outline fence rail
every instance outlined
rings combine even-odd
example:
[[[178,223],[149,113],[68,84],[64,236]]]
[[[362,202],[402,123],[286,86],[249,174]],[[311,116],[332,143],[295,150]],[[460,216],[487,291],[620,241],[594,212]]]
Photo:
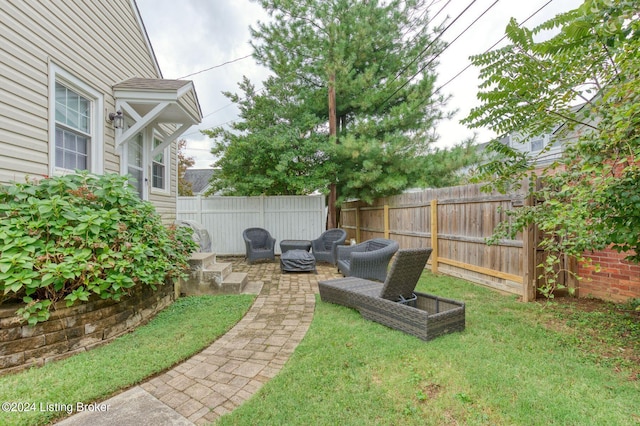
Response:
[[[323,232],[326,222],[326,213],[323,195],[313,196],[227,197],[213,196],[178,197],[177,208],[177,218],[196,221],[206,228],[211,237],[213,250],[220,255],[245,255],[245,248],[242,236],[243,230],[250,227],[259,227],[267,229],[278,242],[285,239],[315,239]],[[276,253],[279,253],[279,245],[276,243]]]
[[[505,212],[528,202],[523,191],[507,195],[495,193],[489,194],[481,193],[479,184],[462,186],[409,193],[377,200],[370,206],[356,200],[343,204],[340,217],[341,227],[347,231],[349,238],[354,238],[359,242],[378,237],[390,238],[398,241],[401,248],[433,247],[430,263],[433,272],[439,271],[507,292],[521,295],[525,301],[535,299],[535,251],[532,233],[528,231],[519,235],[516,240],[505,240],[490,246],[486,244],[486,239],[491,236],[497,224],[508,219]]]

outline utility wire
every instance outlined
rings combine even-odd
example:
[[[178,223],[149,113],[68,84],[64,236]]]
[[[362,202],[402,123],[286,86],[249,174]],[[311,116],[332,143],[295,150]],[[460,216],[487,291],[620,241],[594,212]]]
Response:
[[[440,86],[434,91],[434,94],[438,92],[457,78],[474,64],[470,62],[467,66],[460,71],[450,79]],[[534,12],[528,17],[518,25],[518,27],[522,26],[550,4],[554,0],[550,0]],[[494,48],[508,36],[506,34],[482,53],[485,54],[492,50]]]
[[[406,82],[392,93],[389,97],[384,100],[381,105],[383,105],[387,102],[416,77],[420,73],[436,59],[450,46],[465,33],[483,16],[492,8],[497,4],[499,0],[497,0],[490,6],[469,25],[450,43]],[[394,79],[395,80],[412,64],[419,59],[422,54],[440,38],[461,16],[465,14],[468,10],[477,0],[472,0],[460,14],[428,45],[399,73],[398,73]],[[452,0],[448,0],[445,4],[436,14],[435,16],[439,15],[450,2]],[[230,104],[206,115],[206,117],[231,105]],[[231,120],[214,127],[218,127],[238,120]],[[200,133],[199,132],[192,132],[183,136],[185,136]],[[496,44],[500,42],[499,40]]]
[[[404,87],[412,81],[415,77],[437,58],[447,48],[457,40],[467,31],[500,0],[497,0],[490,6],[468,26],[450,43],[437,55],[416,74],[413,75],[410,79],[387,98],[382,104],[387,102]],[[473,65],[470,63],[450,79],[435,90],[434,93],[436,93],[459,77],[463,73]],[[554,0],[549,0],[518,25],[519,27],[523,25],[549,5]],[[244,59],[252,55],[250,55],[230,61],[224,63],[207,69],[196,72],[180,78],[181,79],[219,67],[234,62]],[[436,40],[458,20],[473,4],[477,0],[473,0],[440,34]],[[506,34],[482,53],[487,53],[495,47],[508,36]],[[210,113],[206,114],[203,118],[211,115],[234,104],[230,103]],[[237,119],[234,119],[211,127],[219,127],[237,121]],[[452,1],[450,0],[433,16],[436,16]],[[200,131],[195,131],[182,136],[187,136],[200,133]],[[412,62],[413,64],[426,49],[424,49]],[[264,88],[259,89],[263,90]]]
[[[221,64],[217,65],[198,71],[178,78],[178,80],[179,80],[208,71],[214,69],[219,68],[223,66],[246,59],[252,56],[252,54],[250,54],[245,56],[228,61]]]
[[[419,74],[445,51],[451,44],[449,44],[440,52],[436,55],[416,73],[398,88],[381,103],[378,109],[388,102],[390,100],[401,90],[407,85]],[[444,33],[460,18],[465,14],[468,10],[477,0],[473,0],[472,2],[468,4],[466,8],[446,27],[438,35],[433,41],[426,46],[423,50],[415,59],[411,61],[410,65],[411,64],[418,60],[421,55],[430,47],[443,36]]]
[[[433,45],[448,28],[448,27],[443,30],[443,32],[426,46],[421,52],[396,74],[391,83],[395,81],[412,65]],[[439,9],[432,19],[433,20],[437,16],[447,7],[451,0],[448,0],[443,7]],[[470,8],[469,7],[478,0],[473,0],[471,4],[466,8]],[[425,14],[429,11],[427,10]]]
[[[464,11],[455,18],[453,22],[442,31],[443,32],[427,46],[408,64],[394,77],[394,81],[412,65],[416,61],[440,38],[442,34],[456,22],[477,0],[472,0],[472,2],[466,7]],[[251,54],[212,67],[195,72],[179,78],[177,79],[182,79],[217,68],[221,67],[225,65],[245,59],[252,55]],[[432,19],[439,15],[449,4],[452,0],[448,0],[436,13]],[[214,111],[203,116],[203,118],[207,117],[217,112],[234,104],[230,103]],[[408,84],[407,82],[391,95],[392,98],[399,90]],[[186,136],[198,133],[199,132],[192,132],[183,136]],[[417,75],[413,75],[409,81],[410,82]],[[387,98],[382,104],[386,103],[390,98]],[[494,4],[500,0],[496,0]],[[485,11],[481,16],[484,15]],[[460,37],[459,35],[456,39]]]

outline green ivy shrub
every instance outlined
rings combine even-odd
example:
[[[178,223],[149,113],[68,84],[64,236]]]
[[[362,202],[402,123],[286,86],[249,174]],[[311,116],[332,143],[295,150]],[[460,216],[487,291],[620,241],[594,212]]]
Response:
[[[150,285],[153,289],[169,280],[181,277],[187,273],[189,256],[196,248],[188,229],[164,226],[151,203],[140,200],[124,176],[113,174],[97,176],[81,171],[77,174],[48,178],[0,187],[0,302],[8,300],[21,300],[25,303],[16,313],[30,324],[47,320],[55,303],[64,299],[68,307],[79,301],[87,301],[93,293],[104,299],[118,300],[137,285]]]

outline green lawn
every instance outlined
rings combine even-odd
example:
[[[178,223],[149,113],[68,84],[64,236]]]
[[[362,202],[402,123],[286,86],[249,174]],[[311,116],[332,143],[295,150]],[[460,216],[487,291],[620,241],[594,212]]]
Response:
[[[314,320],[308,333],[285,368],[256,395],[241,407],[218,421],[218,425],[544,425],[640,425],[639,343],[640,323],[628,314],[619,314],[610,305],[602,305],[602,312],[583,312],[567,304],[525,304],[505,295],[449,277],[434,277],[425,272],[418,290],[466,301],[466,330],[426,342],[362,319],[356,311],[318,301]]]
[[[428,342],[362,319],[357,311],[318,301],[310,330],[282,371],[251,399],[216,423],[220,425],[605,425],[640,425],[640,323],[636,315],[618,310],[615,305],[584,301],[580,303],[521,303],[514,298],[461,280],[444,276],[434,277],[426,271],[417,289],[467,302],[466,331],[447,335]],[[148,324],[104,347],[15,375],[0,377],[0,401],[16,401],[70,403],[103,399],[121,389],[125,389],[199,351],[237,322],[251,305],[253,295],[182,298]],[[45,424],[53,420],[50,413],[0,413],[0,425]]]
[[[88,403],[97,400],[102,400],[119,391],[132,386],[157,373],[163,371],[203,349],[237,323],[247,311],[255,298],[255,295],[207,296],[181,298],[160,313],[149,323],[107,345],[74,356],[67,359],[12,375],[0,377],[0,402],[27,402],[35,405],[36,410],[25,412],[0,412],[0,425],[39,425],[46,424],[63,413],[39,410],[40,404],[70,404],[74,406],[78,402]]]

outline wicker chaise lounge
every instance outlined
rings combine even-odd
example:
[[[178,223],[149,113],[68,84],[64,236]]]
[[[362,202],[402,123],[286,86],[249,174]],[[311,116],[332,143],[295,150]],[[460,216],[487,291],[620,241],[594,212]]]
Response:
[[[429,340],[446,333],[465,330],[465,303],[413,291],[431,253],[432,249],[408,249],[399,251],[384,284],[364,279],[351,277],[319,282],[321,301],[338,304],[357,309],[365,319],[371,320],[418,337],[423,340]]]
[[[248,228],[243,231],[243,238],[245,242],[247,263],[251,264],[254,261],[262,259],[269,259],[273,261],[275,260],[275,243],[276,241],[267,230],[255,227],[253,228]]]
[[[321,261],[330,263],[335,266],[337,258],[337,247],[341,245],[346,241],[347,235],[345,230],[336,228],[328,230],[322,233],[319,238],[311,241],[311,247],[313,255],[317,261]]]
[[[393,256],[399,250],[399,244],[395,241],[389,239],[375,238],[356,245],[346,246],[338,246],[337,251],[337,269],[346,277],[355,277],[372,280],[385,281],[389,262]]]

